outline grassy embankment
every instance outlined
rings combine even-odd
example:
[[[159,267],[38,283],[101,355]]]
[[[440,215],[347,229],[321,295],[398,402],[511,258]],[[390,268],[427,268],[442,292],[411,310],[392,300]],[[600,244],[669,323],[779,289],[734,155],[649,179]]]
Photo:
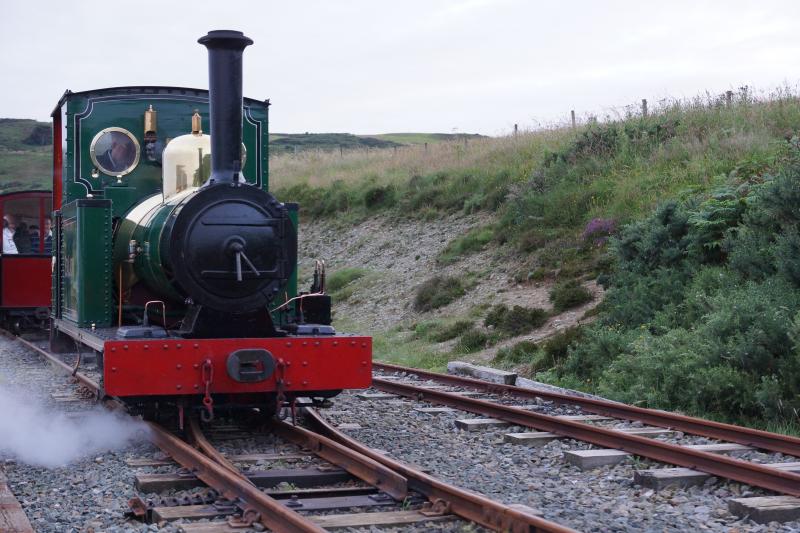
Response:
[[[498,353],[497,365],[512,365],[542,379],[654,407],[680,409],[707,416],[793,431],[797,423],[800,387],[800,277],[793,269],[800,261],[796,189],[800,174],[792,163],[798,149],[790,141],[800,126],[800,100],[784,91],[759,100],[744,92],[729,108],[720,97],[666,104],[649,115],[582,126],[576,131],[566,128],[524,133],[520,136],[438,144],[423,152],[420,147],[358,154],[308,154],[294,158],[276,158],[272,178],[280,196],[301,202],[307,218],[336,216],[337,223],[353,222],[375,214],[433,218],[452,213],[484,211],[495,214],[495,225],[468,233],[451,243],[443,263],[492,245],[500,256],[520,265],[515,277],[522,282],[545,279],[556,282],[570,300],[574,281],[597,277],[611,289],[594,325],[568,332],[539,345],[521,344]],[[440,366],[450,356],[426,352],[424,338],[460,338],[464,342],[464,323],[414,324],[415,333],[404,347],[377,337],[376,355],[422,366]],[[475,309],[474,317],[487,323],[494,309]]]
[[[0,119],[0,193],[16,190],[49,189],[51,181],[51,131],[50,124],[26,119]]]

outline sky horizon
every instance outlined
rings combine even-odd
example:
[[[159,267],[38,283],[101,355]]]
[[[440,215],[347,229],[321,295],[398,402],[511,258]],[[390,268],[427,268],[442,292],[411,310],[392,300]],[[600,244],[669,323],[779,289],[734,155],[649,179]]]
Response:
[[[0,84],[0,117],[46,119],[65,89],[76,91],[123,85],[160,85],[207,88],[207,52],[195,41],[211,29],[239,29],[256,42],[244,55],[244,95],[272,101],[270,130],[285,133],[345,132],[359,134],[414,132],[505,134],[514,126],[530,129],[568,121],[571,108],[579,117],[625,113],[625,106],[637,107],[644,97],[654,106],[661,99],[682,99],[749,86],[764,92],[786,87],[796,95],[800,84],[800,41],[795,37],[800,3],[783,1],[745,2],[699,2],[567,1],[557,4],[511,0],[411,1],[390,4],[357,0],[336,3],[317,0],[287,5],[273,1],[161,2],[143,0],[135,4],[112,4],[96,0],[68,3],[44,0],[4,2],[0,22],[0,67],[5,83]]]

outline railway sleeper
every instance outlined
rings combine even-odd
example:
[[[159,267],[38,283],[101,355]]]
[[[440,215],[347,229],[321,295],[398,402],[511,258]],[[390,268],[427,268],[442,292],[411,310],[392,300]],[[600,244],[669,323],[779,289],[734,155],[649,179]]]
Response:
[[[274,487],[283,482],[290,483],[295,486],[304,488],[339,483],[352,480],[353,476],[341,468],[322,471],[318,468],[304,468],[302,469],[274,469],[263,471],[248,471],[244,473],[251,482],[258,487]],[[204,486],[203,482],[193,474],[137,474],[135,482],[136,489],[142,492],[161,492],[167,490],[184,490]]]

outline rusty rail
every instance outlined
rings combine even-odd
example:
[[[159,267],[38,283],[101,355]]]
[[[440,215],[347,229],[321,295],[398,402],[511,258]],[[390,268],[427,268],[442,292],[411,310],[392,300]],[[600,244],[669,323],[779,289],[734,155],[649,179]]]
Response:
[[[312,409],[305,409],[306,418],[319,433],[385,466],[406,478],[408,483],[408,488],[424,495],[432,502],[434,508],[454,514],[496,531],[564,533],[575,532],[569,528],[489,499],[479,494],[450,485],[398,461],[391,459],[348,437],[334,428],[324,420]]]
[[[475,379],[432,372],[390,364],[373,362],[373,369],[392,372],[404,372],[449,385],[477,389],[488,393],[501,394],[533,399],[537,397],[565,405],[577,405],[589,412],[621,419],[637,420],[650,425],[674,429],[682,432],[750,446],[762,449],[800,457],[800,438],[722,423],[663,411],[632,406],[611,401],[585,398],[550,392],[492,383]]]
[[[52,364],[66,373],[71,375],[80,383],[93,391],[98,398],[101,396],[102,392],[100,385],[89,377],[81,373],[75,372],[75,369],[54,356],[47,351],[37,346],[29,341],[18,336],[13,337],[27,347],[35,351],[44,357]]]
[[[307,518],[295,512],[262,492],[250,483],[243,481],[241,477],[176,437],[155,423],[149,422],[151,440],[159,447],[185,468],[192,470],[198,478],[227,498],[233,501],[240,500],[245,507],[245,516],[251,510],[260,514],[260,523],[276,532],[294,533],[298,532],[321,533],[326,531]]]
[[[316,455],[334,464],[343,468],[355,476],[387,493],[397,500],[402,501],[408,496],[408,487],[407,480],[401,475],[371,458],[357,452],[333,440],[303,428],[275,420],[272,427],[278,435],[303,447],[307,448]]]
[[[664,462],[698,470],[751,485],[794,496],[800,496],[800,475],[720,455],[688,448],[593,425],[533,412],[492,402],[390,381],[374,378],[373,387],[383,391],[407,397],[453,407],[457,409],[495,418],[517,425],[551,432],[555,434],[591,443],[603,447],[623,450],[641,456]]]

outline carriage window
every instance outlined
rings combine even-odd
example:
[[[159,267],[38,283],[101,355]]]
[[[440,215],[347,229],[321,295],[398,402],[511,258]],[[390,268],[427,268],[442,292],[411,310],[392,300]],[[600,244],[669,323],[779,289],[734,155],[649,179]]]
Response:
[[[133,170],[139,162],[140,148],[138,141],[129,131],[118,127],[110,127],[101,131],[93,138],[90,148],[90,156],[95,167],[105,174],[118,177],[127,174]]]
[[[52,248],[52,232],[50,215],[51,207],[51,198],[29,197],[27,198],[9,199],[2,203],[3,219],[2,248],[3,254],[51,254]]]

